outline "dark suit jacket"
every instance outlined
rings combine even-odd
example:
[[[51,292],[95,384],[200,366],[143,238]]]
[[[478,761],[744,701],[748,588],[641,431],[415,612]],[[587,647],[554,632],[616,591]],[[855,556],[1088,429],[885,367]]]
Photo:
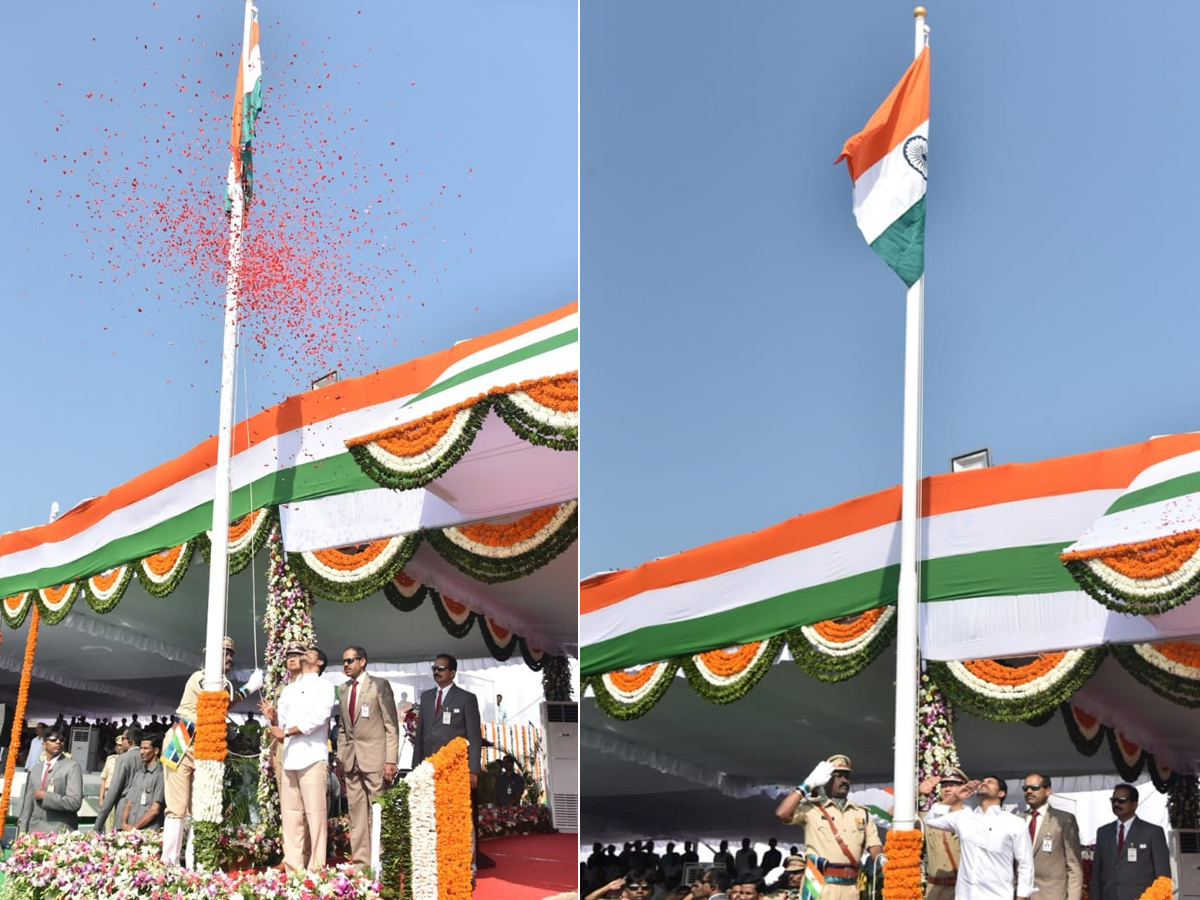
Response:
[[[78,762],[66,757],[60,757],[51,769],[43,800],[39,801],[34,798],[34,793],[40,786],[43,767],[39,763],[29,774],[24,793],[19,823],[21,832],[57,832],[78,830],[78,813],[82,803],[82,770]]]
[[[436,705],[437,687],[421,693],[416,732],[414,738],[413,767],[443,747],[456,737],[464,737],[468,742],[468,754],[469,772],[479,775],[481,768],[482,736],[478,701],[474,694],[452,684],[443,697],[441,714],[435,717],[434,710]],[[451,715],[449,724],[443,724],[447,712]]]
[[[122,809],[137,771],[143,767],[139,752],[135,747],[118,755],[110,781],[106,787],[105,798],[98,811],[94,830],[101,833],[105,830],[104,823],[111,811]],[[119,830],[119,816],[115,828]]]
[[[366,773],[381,772],[384,764],[398,762],[399,738],[397,711],[390,682],[367,674],[357,692],[355,718],[351,721],[349,701],[351,691],[349,681],[339,686],[340,730],[338,741],[338,756],[346,772],[357,770]],[[362,717],[361,710],[366,705],[369,715]]]
[[[1127,824],[1124,848],[1118,858],[1117,849],[1117,822],[1113,821],[1098,829],[1090,883],[1090,900],[1136,900],[1157,877],[1170,875],[1169,855],[1164,832],[1160,827],[1141,820],[1135,817]],[[1137,861],[1129,861],[1128,854],[1131,847],[1137,850]]]

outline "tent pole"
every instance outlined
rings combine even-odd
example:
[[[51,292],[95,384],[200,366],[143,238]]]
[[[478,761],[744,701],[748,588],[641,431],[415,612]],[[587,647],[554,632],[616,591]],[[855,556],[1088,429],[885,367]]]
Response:
[[[221,377],[217,454],[214,489],[208,600],[205,639],[205,653],[203,687],[207,691],[221,691],[224,683],[224,658],[222,642],[228,593],[228,531],[230,518],[231,466],[231,446],[234,405],[233,395],[237,344],[237,320],[238,276],[241,262],[245,201],[242,184],[235,182],[231,166],[228,184],[232,205],[230,216],[230,242],[228,262]],[[241,64],[244,70],[249,47],[253,0],[246,0]],[[241,148],[233,148],[232,152],[239,153]]]
[[[900,569],[897,602],[896,670],[893,828],[903,831],[913,829],[916,816],[917,729],[919,648],[918,644],[920,481],[924,279],[924,275],[907,291],[906,304]],[[919,7],[914,11],[915,25],[914,56],[919,56],[926,43],[925,9]]]

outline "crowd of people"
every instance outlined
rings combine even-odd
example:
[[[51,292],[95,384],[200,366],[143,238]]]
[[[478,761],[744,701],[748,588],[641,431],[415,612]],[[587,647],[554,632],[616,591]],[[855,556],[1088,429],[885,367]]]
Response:
[[[346,648],[339,660],[347,680],[336,689],[321,677],[329,660],[322,649],[295,644],[286,648],[284,685],[275,697],[261,699],[257,707],[267,723],[262,734],[273,742],[272,759],[280,795],[283,864],[289,869],[314,871],[324,867],[327,857],[327,785],[332,771],[347,797],[352,863],[367,867],[370,862],[371,803],[397,779],[400,748],[398,710],[389,681],[367,673],[368,652],[360,646]],[[197,702],[204,685],[203,669],[189,676],[179,704],[172,716],[152,714],[150,722],[99,720],[101,745],[106,752],[95,830],[162,829],[162,860],[179,865],[187,820],[191,815],[195,764],[194,747]],[[66,753],[68,728],[90,724],[78,717],[68,723],[61,718],[51,726],[39,722],[30,732],[24,760],[28,774],[18,826],[25,832],[58,832],[78,829],[83,797],[82,765]],[[439,654],[430,666],[435,686],[421,696],[413,737],[413,767],[459,736],[467,739],[471,787],[476,787],[482,761],[482,733],[477,696],[454,684],[458,662],[451,654]],[[234,704],[261,690],[262,670],[255,670],[245,684],[236,689],[228,679],[237,652],[232,638],[223,638],[224,689]],[[514,795],[513,772],[506,771],[507,792]]]
[[[731,854],[728,841],[721,841],[710,863],[700,864],[695,842],[684,842],[682,854],[669,842],[660,856],[650,840],[626,843],[622,851],[597,843],[579,871],[584,900],[794,900],[817,884],[821,900],[856,900],[866,872],[888,874],[881,833],[867,808],[849,801],[853,769],[849,756],[836,754],[818,763],[805,779],[779,801],[774,815],[781,824],[803,826],[804,847],[792,846],[786,858],[773,837],[760,860],[748,837]],[[924,833],[925,900],[1029,900],[1035,892],[1038,900],[1082,900],[1085,884],[1079,828],[1073,815],[1050,806],[1052,777],[1032,772],[1020,784],[1026,807],[1020,814],[1007,810],[1008,781],[995,774],[972,780],[958,767],[922,781],[918,792],[934,802],[917,823]],[[1136,816],[1140,792],[1131,784],[1115,784],[1110,799],[1115,819],[1098,830],[1088,886],[1090,900],[1136,900],[1157,878],[1171,875],[1164,830]]]

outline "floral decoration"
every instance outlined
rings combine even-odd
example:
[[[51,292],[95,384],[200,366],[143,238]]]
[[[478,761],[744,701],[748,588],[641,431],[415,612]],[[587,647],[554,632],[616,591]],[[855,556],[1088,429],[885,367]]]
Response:
[[[579,450],[579,414],[578,371],[566,374],[525,383],[518,389],[494,395],[492,402],[493,409],[517,435],[529,443],[561,451]]]
[[[194,539],[150,555],[140,560],[135,567],[139,581],[148,594],[157,598],[167,597],[176,588],[188,570],[195,544]]]
[[[346,442],[348,449],[364,473],[383,486],[403,490],[424,487],[453,467],[470,448],[489,410],[489,403],[473,400],[440,411],[415,422]]]
[[[466,636],[471,630],[478,617],[464,604],[458,602],[444,594],[435,596],[433,604],[439,620],[444,629],[454,638],[461,638]]]
[[[33,591],[26,591],[4,598],[0,605],[0,614],[3,618],[4,623],[14,630],[21,627],[30,608],[33,604],[31,598]]]
[[[242,571],[252,560],[265,543],[278,521],[278,511],[272,507],[264,507],[237,518],[228,527],[228,572],[232,575]],[[206,563],[211,563],[211,540],[207,532],[198,536],[197,541],[202,555]]]
[[[961,766],[953,733],[955,714],[942,692],[926,672],[921,674],[918,699],[918,783],[932,775],[943,776],[952,768]],[[937,799],[930,794],[929,806]]]
[[[533,805],[524,803],[501,806],[489,804],[479,810],[479,837],[488,838],[536,832],[548,832],[551,827],[550,811],[548,807],[541,804]]]
[[[228,693],[222,691],[201,691],[198,696],[196,710],[196,726],[193,747],[195,758],[199,760],[210,760],[223,763],[227,755],[226,732],[226,717],[230,699]]]
[[[890,830],[885,840],[884,854],[888,860],[884,872],[883,900],[922,900],[921,856],[924,845],[923,833],[918,830]]]
[[[384,587],[384,593],[390,604],[400,612],[412,612],[419,608],[426,598],[433,593],[432,589],[410,577],[402,570],[394,576]]]
[[[379,795],[376,801],[381,807],[381,836],[380,840],[381,896],[384,900],[412,900],[412,845],[409,806],[409,785],[407,779],[403,779]]]
[[[493,622],[489,617],[479,616],[481,621],[480,632],[491,656],[496,659],[502,661],[509,659],[518,646],[519,640],[515,633]]]
[[[870,665],[893,640],[896,628],[895,606],[885,606],[866,611],[860,615],[825,621],[793,629],[786,634],[787,645],[797,665],[810,676],[826,682],[839,682],[854,676]]]
[[[420,543],[420,535],[408,535],[373,541],[353,547],[335,548],[317,551],[306,551],[288,556],[288,562],[303,585],[314,594],[337,602],[356,602],[380,590],[409,562]]]
[[[778,657],[784,644],[782,635],[773,638],[728,648],[708,651],[682,658],[682,666],[688,681],[694,691],[711,703],[726,704],[741,698],[760,681]]]
[[[1068,699],[1094,672],[1105,654],[1103,650],[1079,649],[1041,654],[1024,665],[1008,665],[989,659],[927,663],[927,672],[956,706],[982,718],[1000,721],[1022,721],[1042,714]]]
[[[1153,785],[1158,792],[1168,794],[1183,776],[1173,771],[1170,766],[1161,766],[1151,758],[1148,762],[1147,767]]]
[[[42,620],[49,625],[57,624],[67,615],[80,592],[80,582],[70,582],[65,584],[37,590],[34,594],[34,598],[40,611]]]
[[[1142,747],[1115,729],[1109,728],[1109,744],[1112,757],[1116,769],[1122,780],[1132,783],[1139,777],[1143,769],[1150,760],[1149,756]]]
[[[673,659],[624,670],[619,670],[594,677],[591,681],[597,705],[609,716],[622,720],[631,720],[644,715],[658,702],[672,684],[681,664],[681,660]]]
[[[1170,876],[1158,876],[1151,884],[1140,896],[1138,900],[1171,900],[1173,893],[1173,883]]]
[[[1200,707],[1200,641],[1177,640],[1166,642],[1111,646],[1110,652],[1118,662],[1138,680],[1162,696],[1181,706],[1192,708]]]
[[[547,655],[543,657],[542,674],[543,695],[545,700],[553,702],[570,702],[574,696],[573,686],[571,681],[569,664],[567,658],[561,655]]]
[[[1200,528],[1145,540],[1093,550],[1060,553],[1060,559],[1083,590],[1103,605],[1118,612],[1139,615],[1162,613],[1200,594]]]
[[[318,873],[292,873],[276,868],[235,873],[195,871],[161,862],[161,833],[154,831],[118,831],[101,834],[76,832],[21,835],[13,846],[12,856],[0,865],[5,880],[0,895],[5,900],[57,900],[64,897],[88,898],[198,900],[233,898],[244,900],[313,900],[320,898],[343,900],[379,900],[379,882],[348,865],[329,867]]]
[[[1195,775],[1182,775],[1173,780],[1168,791],[1168,810],[1170,826],[1174,829],[1200,829],[1200,779]]]
[[[471,814],[472,816],[467,742],[462,738],[456,738],[429,758],[433,769],[435,819],[437,836],[437,867],[438,894],[432,900],[458,898],[470,900],[472,889],[471,878],[472,860]],[[413,900],[421,900],[416,894]],[[419,794],[415,799],[420,802]]]
[[[24,722],[38,635],[40,616],[39,612],[35,606],[27,637],[23,664],[19,684],[17,698],[12,721],[17,724]],[[0,822],[4,821],[8,813],[15,766],[20,744],[21,729],[14,726],[6,758],[4,786],[0,798]]]
[[[126,564],[97,574],[83,580],[82,589],[85,600],[93,611],[99,614],[106,614],[117,606],[134,575],[134,566]]]
[[[1068,703],[1063,703],[1060,708],[1068,733],[1075,748],[1083,755],[1092,756],[1097,752],[1106,739],[1108,730],[1098,718]]]
[[[520,579],[547,565],[573,545],[578,538],[578,501],[572,501],[535,510],[500,523],[488,522],[427,531],[424,536],[439,554],[458,569],[476,580],[486,583],[498,583]]]

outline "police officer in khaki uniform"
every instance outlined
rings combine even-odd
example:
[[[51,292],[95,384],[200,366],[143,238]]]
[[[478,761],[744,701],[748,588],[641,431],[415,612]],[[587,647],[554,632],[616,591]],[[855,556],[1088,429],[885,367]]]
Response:
[[[805,869],[805,861],[803,857],[795,855],[790,855],[784,861],[783,868],[783,877],[771,892],[765,895],[764,900],[797,900],[803,884]]]
[[[925,900],[954,900],[961,852],[958,835],[941,829],[923,826],[924,835],[926,887]],[[936,775],[931,776],[921,783],[919,791],[922,796],[928,796],[936,789],[939,794],[939,802],[946,804],[953,811],[962,807],[962,802],[953,790],[969,780],[961,768],[951,767],[940,778]]]
[[[857,884],[864,850],[874,859],[881,855],[882,846],[877,828],[867,809],[848,801],[852,770],[851,760],[845,754],[836,754],[818,764],[796,789],[783,798],[775,812],[777,818],[785,824],[805,826],[805,855],[813,860],[825,879],[822,895],[823,900],[858,900],[859,894]],[[826,796],[822,798],[818,792],[823,788]]]

